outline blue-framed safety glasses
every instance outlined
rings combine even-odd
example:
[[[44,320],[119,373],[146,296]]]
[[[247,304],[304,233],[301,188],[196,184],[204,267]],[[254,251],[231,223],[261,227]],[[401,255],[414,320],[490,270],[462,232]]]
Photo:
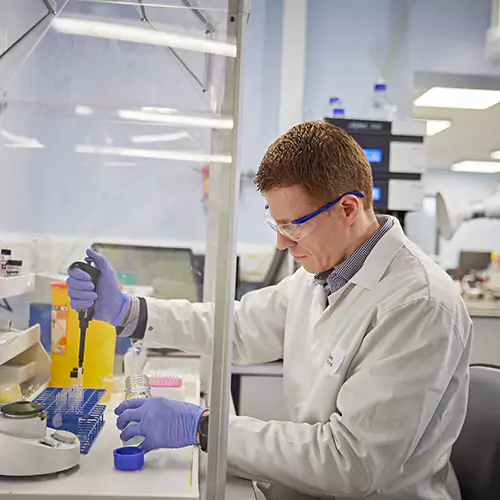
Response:
[[[272,217],[270,213],[268,203],[265,207],[265,215],[267,223],[273,230],[278,232],[287,238],[294,241],[298,241],[306,237],[313,231],[315,223],[314,218],[336,204],[344,197],[348,195],[352,195],[364,198],[364,194],[358,191],[354,191],[350,192],[346,192],[331,202],[323,206],[317,210],[309,214],[288,223],[278,224]]]

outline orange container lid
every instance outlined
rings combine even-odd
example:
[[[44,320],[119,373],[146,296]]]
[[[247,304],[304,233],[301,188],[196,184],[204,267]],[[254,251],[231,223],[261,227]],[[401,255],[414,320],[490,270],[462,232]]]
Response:
[[[67,282],[53,282],[55,283],[50,283],[50,287],[52,288],[63,289],[67,289],[68,287],[66,283]]]

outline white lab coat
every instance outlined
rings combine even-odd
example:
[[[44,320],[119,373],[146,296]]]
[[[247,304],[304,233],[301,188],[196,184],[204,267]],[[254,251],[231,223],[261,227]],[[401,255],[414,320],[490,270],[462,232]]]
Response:
[[[248,417],[230,416],[228,463],[230,467],[243,476],[272,484],[265,496],[274,499],[293,499],[315,497],[340,499],[369,497],[374,500],[448,500],[452,497],[446,483],[451,448],[459,433],[465,416],[468,390],[468,368],[472,337],[472,323],[461,299],[447,275],[404,235],[397,220],[377,244],[360,270],[345,287],[327,298],[323,287],[313,284],[313,276],[302,269],[275,286],[249,293],[236,305],[233,361],[238,364],[262,363],[284,358],[283,382],[289,422],[264,422]],[[147,299],[149,317],[144,342],[208,354],[212,351],[213,324],[213,305]]]

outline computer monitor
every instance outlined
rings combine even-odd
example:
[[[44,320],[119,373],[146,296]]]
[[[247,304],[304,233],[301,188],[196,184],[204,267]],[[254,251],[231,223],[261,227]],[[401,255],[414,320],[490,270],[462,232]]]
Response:
[[[200,280],[199,271],[195,268],[192,249],[111,244],[103,243],[94,243],[92,248],[106,257],[117,273],[121,284],[152,286],[154,291],[153,296],[159,299],[184,299],[194,302],[201,301],[200,290]]]
[[[491,256],[490,252],[473,252],[463,251],[460,253],[460,257],[459,268],[464,272],[468,272],[472,270],[479,271],[486,269],[491,261]]]

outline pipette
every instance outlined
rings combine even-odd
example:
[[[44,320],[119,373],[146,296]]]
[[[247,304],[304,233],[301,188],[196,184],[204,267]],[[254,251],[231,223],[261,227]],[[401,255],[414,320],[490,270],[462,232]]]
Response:
[[[86,334],[88,326],[94,315],[95,307],[93,304],[90,308],[81,310],[78,313],[80,332],[80,339],[78,361],[78,367],[75,367],[71,372],[70,377],[73,379],[77,378],[78,380],[76,385],[81,388],[82,386],[83,364],[84,358]],[[92,265],[94,262],[93,258],[87,257],[84,262],[76,262],[71,265],[70,269],[78,268],[85,272],[89,275],[94,286],[94,290],[97,290],[97,285],[100,272],[98,268]]]

